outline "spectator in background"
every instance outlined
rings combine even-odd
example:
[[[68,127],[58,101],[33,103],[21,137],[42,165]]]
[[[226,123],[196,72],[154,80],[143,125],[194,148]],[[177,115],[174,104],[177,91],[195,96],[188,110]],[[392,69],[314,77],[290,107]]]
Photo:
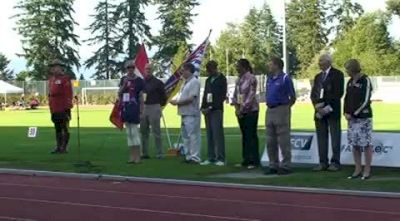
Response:
[[[164,158],[164,152],[162,144],[161,135],[160,121],[162,113],[161,107],[166,105],[167,98],[164,87],[164,83],[160,80],[153,76],[150,63],[145,66],[145,84],[143,93],[144,105],[143,113],[140,124],[140,129],[142,137],[142,159],[149,159],[149,139],[150,127],[155,140],[156,150],[156,158],[160,159]]]
[[[236,82],[234,94],[233,95],[232,104],[235,108],[235,112],[239,123],[242,135],[242,155],[243,161],[239,166],[245,167],[248,169],[253,169],[259,166],[260,159],[259,156],[259,142],[257,133],[257,129],[259,112],[259,103],[256,96],[257,80],[253,74],[252,67],[247,59],[241,59],[236,63],[236,68],[239,74],[239,77]]]
[[[140,149],[141,143],[140,138],[139,127],[143,106],[143,101],[142,94],[144,87],[144,80],[134,74],[135,68],[134,60],[130,60],[126,62],[125,66],[127,73],[127,75],[121,78],[119,92],[118,92],[122,107],[122,119],[125,124],[126,129],[127,133],[127,142],[130,149],[130,158],[128,162],[132,164],[136,164],[140,163],[141,152]]]
[[[33,98],[32,98],[29,105],[30,107],[30,109],[37,109],[39,105],[39,100],[35,97]]]
[[[267,78],[266,93],[266,101],[267,109],[265,118],[267,150],[269,158],[269,171],[265,174],[278,174],[285,175],[291,173],[291,144],[290,140],[291,122],[291,106],[295,103],[296,99],[295,91],[291,77],[287,74],[283,72],[284,62],[279,58],[273,57],[268,65],[271,75]],[[283,157],[282,164],[279,166],[279,147]]]
[[[207,132],[208,155],[208,159],[200,164],[203,165],[208,165],[212,163],[218,166],[222,166],[225,165],[225,143],[223,123],[223,118],[224,102],[226,98],[227,90],[227,80],[225,76],[218,71],[218,65],[216,61],[210,60],[206,65],[206,69],[209,76],[206,81],[203,96],[202,102],[201,109],[205,117],[206,128]]]
[[[353,153],[355,164],[355,169],[353,174],[347,178],[352,179],[361,177],[364,180],[370,178],[371,174],[372,148],[372,143],[371,139],[372,135],[372,118],[371,97],[372,87],[371,82],[367,75],[361,73],[361,69],[359,61],[355,59],[349,59],[345,65],[346,71],[350,77],[350,79],[347,84],[344,106],[344,115],[348,122],[348,143],[353,149]],[[365,164],[364,171],[362,171],[362,159],[361,155],[363,151],[365,154]]]
[[[67,147],[69,140],[70,136],[69,129],[69,122],[71,118],[71,110],[73,106],[73,91],[70,77],[64,73],[63,69],[64,65],[61,61],[55,60],[49,64],[50,71],[50,75],[48,80],[49,94],[49,105],[51,114],[51,118],[54,124],[56,132],[56,146],[51,153],[55,154],[60,153],[67,153]]]
[[[312,170],[317,171],[324,171],[322,170],[337,171],[340,169],[340,155],[341,133],[341,124],[340,120],[341,116],[341,99],[344,93],[344,76],[341,71],[332,67],[332,59],[330,55],[324,54],[319,59],[319,65],[321,72],[315,76],[311,94],[311,99],[315,109],[315,121],[318,145],[319,157],[320,164]],[[329,132],[331,137],[332,149],[332,157],[329,166],[328,153]]]
[[[191,164],[199,164],[201,161],[200,153],[201,143],[201,132],[200,127],[201,119],[199,103],[200,91],[200,80],[194,75],[195,71],[194,65],[190,63],[185,63],[182,68],[181,73],[185,81],[180,91],[176,97],[170,103],[173,105],[178,106],[178,113],[181,117],[182,121],[181,130],[184,147],[188,150],[186,157],[185,162]]]

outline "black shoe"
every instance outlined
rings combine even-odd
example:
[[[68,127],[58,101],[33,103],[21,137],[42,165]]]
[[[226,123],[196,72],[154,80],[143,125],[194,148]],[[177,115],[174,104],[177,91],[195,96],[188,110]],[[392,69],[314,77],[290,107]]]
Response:
[[[274,168],[270,169],[264,172],[265,175],[274,175],[278,173],[278,170],[276,169],[272,169]]]
[[[371,174],[367,175],[364,175],[360,178],[363,180],[367,180],[371,178]]]
[[[142,157],[141,155],[141,159],[149,159],[151,158],[147,155],[143,155]]]
[[[352,175],[347,177],[347,179],[356,179],[360,177],[361,177],[361,172],[359,173],[354,175],[353,173]]]
[[[280,168],[278,172],[278,175],[287,175],[292,173],[293,172],[289,169],[284,168]]]

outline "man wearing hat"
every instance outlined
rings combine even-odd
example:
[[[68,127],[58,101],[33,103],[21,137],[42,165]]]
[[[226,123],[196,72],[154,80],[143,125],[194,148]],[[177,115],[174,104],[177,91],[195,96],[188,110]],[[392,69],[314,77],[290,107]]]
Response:
[[[62,153],[67,153],[67,147],[70,135],[68,130],[69,126],[69,122],[71,118],[71,110],[73,106],[73,91],[70,77],[64,73],[63,69],[65,66],[62,62],[58,60],[53,60],[49,65],[49,77],[48,81],[49,93],[49,105],[51,114],[51,118],[55,128],[56,132],[56,146],[51,153],[55,154]]]

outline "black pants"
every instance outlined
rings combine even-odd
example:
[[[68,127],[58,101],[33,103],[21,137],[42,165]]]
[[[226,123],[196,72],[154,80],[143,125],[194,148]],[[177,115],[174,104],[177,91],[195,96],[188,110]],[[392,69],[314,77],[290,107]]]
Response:
[[[242,154],[243,160],[242,164],[243,166],[252,165],[259,165],[260,161],[259,152],[259,142],[257,133],[258,117],[258,112],[254,112],[245,114],[240,118],[238,118],[238,120],[240,127],[242,135]]]
[[[341,124],[340,119],[336,119],[331,117],[330,118],[316,119],[315,121],[318,145],[320,164],[328,166],[329,162],[328,159],[329,133],[330,133],[332,148],[332,153],[331,164],[340,165],[341,135]]]
[[[58,149],[63,149],[65,150],[68,143],[70,134],[69,133],[69,122],[71,117],[71,113],[70,110],[68,110],[64,112],[60,112],[52,113],[51,117],[53,124],[54,122],[54,126],[56,133],[56,144]]]

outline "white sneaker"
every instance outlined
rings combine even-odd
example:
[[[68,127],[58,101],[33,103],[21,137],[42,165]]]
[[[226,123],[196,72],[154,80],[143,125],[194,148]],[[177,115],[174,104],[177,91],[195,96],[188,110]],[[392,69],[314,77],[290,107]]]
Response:
[[[225,163],[221,161],[218,161],[214,164],[217,166],[225,166]]]
[[[212,164],[211,163],[211,162],[207,160],[204,161],[199,164],[203,166],[204,166]]]

